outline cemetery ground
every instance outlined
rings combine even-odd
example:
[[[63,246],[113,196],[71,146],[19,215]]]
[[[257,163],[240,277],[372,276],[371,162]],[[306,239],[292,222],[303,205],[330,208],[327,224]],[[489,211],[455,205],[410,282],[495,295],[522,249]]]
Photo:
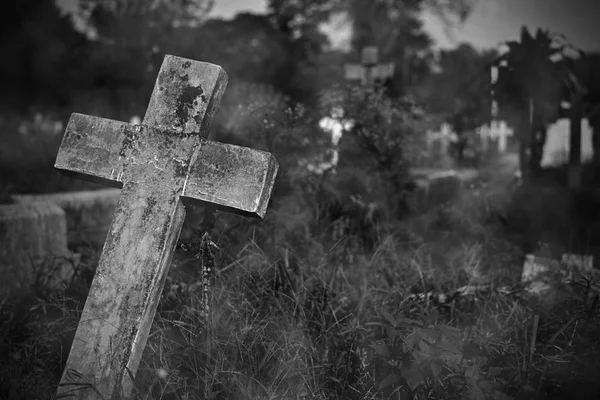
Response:
[[[571,217],[566,202],[533,188],[512,188],[514,161],[512,155],[482,170],[480,181],[463,189],[455,201],[402,221],[380,221],[382,228],[334,234],[352,221],[338,220],[316,233],[304,225],[308,215],[290,197],[274,203],[261,224],[225,214],[219,217],[213,239],[216,244],[209,258],[215,262],[210,292],[210,313],[204,311],[202,273],[192,253],[177,250],[136,380],[133,397],[139,399],[415,399],[488,399],[563,398],[597,399],[600,394],[600,361],[598,299],[587,296],[584,288],[561,284],[544,297],[527,294],[520,281],[525,250],[548,257],[543,247],[528,242],[553,239],[546,235],[560,236],[559,228],[552,231],[549,222]],[[62,295],[2,299],[0,322],[0,399],[53,399],[101,249],[82,245],[73,249],[82,256],[78,275]],[[193,229],[202,210],[189,210],[182,238],[193,239]],[[364,246],[366,234],[374,246]]]

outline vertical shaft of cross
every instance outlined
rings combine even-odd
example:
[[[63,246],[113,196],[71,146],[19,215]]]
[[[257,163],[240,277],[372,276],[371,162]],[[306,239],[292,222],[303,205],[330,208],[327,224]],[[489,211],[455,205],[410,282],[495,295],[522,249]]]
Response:
[[[74,340],[59,394],[74,393],[76,398],[110,398],[121,393],[129,393],[133,384],[129,371],[137,371],[171,259],[185,216],[185,210],[180,200],[167,191],[159,191],[134,183],[124,185],[109,233]],[[109,354],[105,354],[103,349],[109,349]]]

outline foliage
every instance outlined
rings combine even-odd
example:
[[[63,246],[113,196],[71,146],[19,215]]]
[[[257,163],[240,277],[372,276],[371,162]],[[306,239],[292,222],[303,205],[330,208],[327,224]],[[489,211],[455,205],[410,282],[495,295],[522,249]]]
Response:
[[[559,115],[560,103],[564,98],[564,88],[569,87],[571,94],[567,100],[572,101],[574,94],[582,91],[580,80],[576,73],[574,63],[566,54],[570,47],[561,35],[539,29],[533,37],[527,28],[523,26],[520,41],[507,42],[508,51],[493,62],[498,68],[498,78],[493,89],[501,111],[500,116],[513,121],[520,142],[521,164],[523,177],[534,177],[539,174],[542,152],[546,137],[546,126],[557,119]],[[528,149],[530,156],[525,156]]]
[[[307,56],[318,54],[325,41],[316,39],[319,24],[326,21],[332,21],[334,17],[353,28],[352,47],[358,52],[364,45],[375,45],[379,47],[381,59],[396,62],[396,74],[391,87],[391,94],[395,96],[406,93],[406,84],[411,85],[418,83],[428,74],[433,55],[430,49],[433,41],[424,30],[421,18],[423,10],[430,10],[447,24],[457,15],[462,22],[473,8],[470,0],[464,0],[453,2],[417,0],[413,1],[399,0],[387,1],[341,0],[297,1],[285,0],[272,0],[268,2],[270,11],[277,25],[287,33],[294,35]]]
[[[354,128],[347,132],[342,140],[341,166],[345,164],[356,166],[387,175],[390,183],[401,183],[403,176],[411,162],[417,161],[421,135],[428,122],[420,107],[409,97],[390,99],[381,87],[373,90],[350,86],[334,87],[322,95],[321,106],[323,112],[340,106],[343,110],[345,119],[354,121]],[[349,153],[344,157],[345,149]],[[368,157],[363,156],[368,153]]]
[[[417,96],[427,107],[428,112],[445,116],[452,124],[455,131],[459,134],[472,130],[489,121],[491,108],[490,83],[489,74],[485,67],[496,57],[496,52],[491,50],[479,52],[469,45],[464,43],[454,49],[441,51],[438,63],[440,71],[429,76],[422,85],[417,88]]]
[[[60,11],[52,1],[36,0],[6,3],[0,18],[0,50],[4,61],[0,66],[0,85],[2,89],[0,96],[0,109],[5,115],[8,111],[32,115],[35,110],[56,111],[69,104],[69,88],[77,83],[69,72],[81,65],[80,51],[85,42],[85,37],[74,29],[68,16],[61,15]]]
[[[574,60],[567,57],[566,52],[572,47],[562,41],[562,36],[551,32],[538,29],[535,36],[531,35],[526,27],[522,27],[520,42],[513,41],[507,42],[508,51],[494,60],[494,64],[499,68],[497,84],[494,88],[500,106],[524,106],[529,110],[529,98],[533,99],[535,111],[544,122],[553,122],[557,116],[560,102],[563,98],[563,86],[575,91],[580,84],[578,77],[574,73]]]
[[[494,289],[442,303],[422,293],[452,290],[477,281],[491,282],[493,288],[519,280],[519,257],[505,257],[513,252],[491,217],[502,209],[489,208],[494,192],[484,190],[480,193],[468,192],[449,208],[400,225],[370,252],[349,245],[347,254],[336,253],[333,244],[324,245],[321,236],[305,233],[306,248],[294,235],[284,234],[275,250],[247,239],[271,234],[271,223],[254,225],[255,234],[239,237],[217,218],[214,232],[216,264],[209,294],[211,314],[204,314],[204,277],[193,254],[178,251],[167,281],[135,384],[134,399],[203,397],[217,399],[245,398],[326,399],[515,399],[539,393],[539,398],[562,398],[574,394],[587,399],[585,390],[596,389],[593,383],[598,370],[598,319],[589,302],[568,297],[553,307],[544,307],[513,287],[511,295]],[[81,308],[75,297],[83,301],[91,275],[60,300],[6,301],[0,308],[0,351],[6,361],[1,367],[0,394],[8,398],[50,398],[60,377],[61,363],[70,347],[68,332],[75,328]],[[275,225],[283,229],[291,215],[280,211],[299,198],[273,203],[266,218],[276,218]],[[100,249],[82,256],[83,265],[93,270]],[[578,306],[578,313],[568,312]]]
[[[114,40],[120,34],[126,33],[126,37],[134,33],[136,29],[142,28],[145,30],[137,32],[137,37],[141,38],[150,29],[159,31],[169,27],[188,26],[197,26],[207,16],[214,4],[214,0],[156,0],[152,1],[134,0],[82,0],[79,5],[79,14],[84,18],[89,17],[96,34],[106,40]]]

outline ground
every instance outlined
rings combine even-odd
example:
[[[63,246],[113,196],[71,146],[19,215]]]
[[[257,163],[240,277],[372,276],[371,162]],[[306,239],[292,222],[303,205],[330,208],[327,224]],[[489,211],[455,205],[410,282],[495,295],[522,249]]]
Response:
[[[529,399],[599,399],[600,359],[598,301],[567,285],[546,299],[528,295],[519,284],[524,254],[515,240],[504,232],[512,197],[516,156],[509,154],[482,172],[482,179],[465,187],[456,201],[406,221],[385,237],[371,253],[358,251],[350,237],[342,238],[335,248],[324,248],[316,238],[306,237],[308,245],[304,253],[289,251],[274,260],[256,243],[248,242],[227,265],[218,265],[212,282],[209,314],[204,310],[202,276],[198,263],[180,250],[167,281],[138,375],[135,399],[180,399],[189,398],[242,399],[392,399]],[[84,265],[82,277],[62,296],[52,299],[7,299],[1,307],[0,350],[5,361],[0,367],[0,398],[50,398],[59,380],[98,255],[98,249],[79,248]]]

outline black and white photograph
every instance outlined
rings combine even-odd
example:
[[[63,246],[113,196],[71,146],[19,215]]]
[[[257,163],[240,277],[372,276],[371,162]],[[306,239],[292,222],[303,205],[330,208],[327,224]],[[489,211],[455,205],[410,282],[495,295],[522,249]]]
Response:
[[[600,400],[600,1],[588,0],[8,0],[0,9],[0,400]]]

